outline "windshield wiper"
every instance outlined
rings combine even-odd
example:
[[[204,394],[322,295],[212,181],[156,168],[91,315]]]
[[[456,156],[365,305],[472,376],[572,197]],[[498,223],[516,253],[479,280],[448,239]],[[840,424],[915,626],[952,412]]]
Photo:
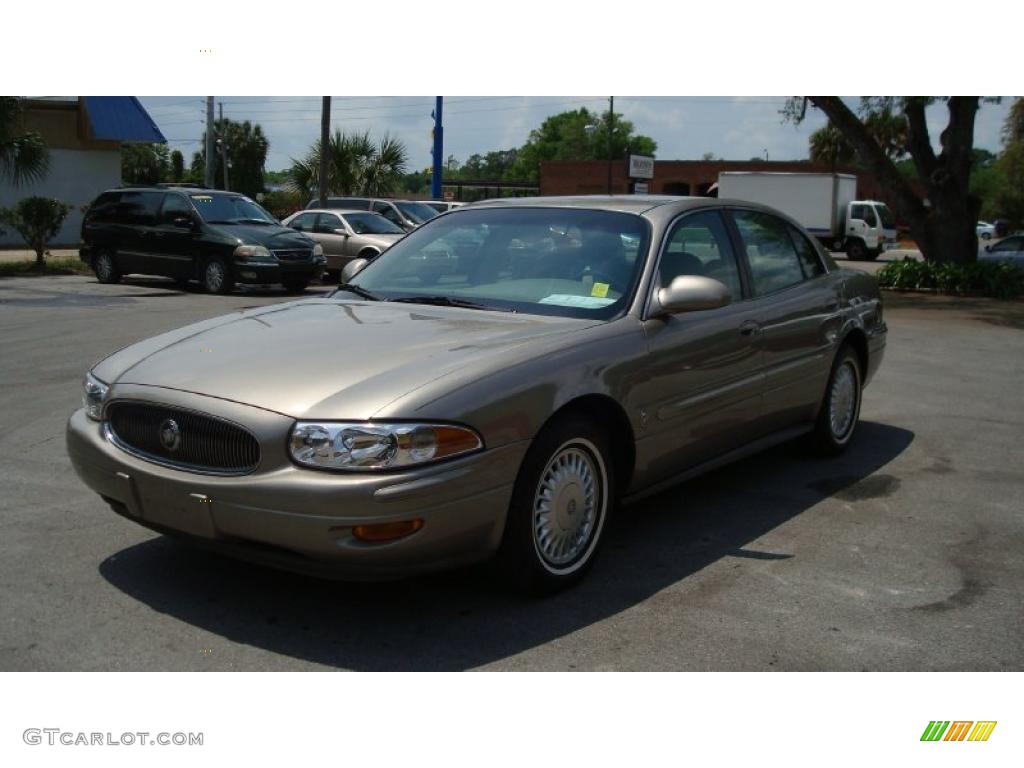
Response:
[[[357,285],[346,283],[342,283],[338,285],[336,292],[331,294],[332,296],[339,291],[344,291],[352,293],[362,298],[373,301],[381,301],[382,298],[371,292]]]
[[[398,303],[413,303],[440,306],[447,306],[492,311],[515,312],[515,310],[505,308],[486,305],[464,299],[435,295],[423,295],[421,296],[413,296],[391,299],[391,301]]]

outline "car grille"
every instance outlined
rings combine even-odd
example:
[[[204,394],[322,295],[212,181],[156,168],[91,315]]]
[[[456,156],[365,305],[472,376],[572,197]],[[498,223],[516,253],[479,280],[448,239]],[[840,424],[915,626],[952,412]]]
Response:
[[[256,438],[246,430],[231,423],[206,415],[166,406],[131,402],[114,402],[107,409],[108,429],[113,441],[123,450],[146,460],[199,472],[228,475],[245,474],[254,471],[260,461],[260,446]]]
[[[293,262],[306,261],[312,261],[313,249],[298,249],[296,250],[274,250],[273,254],[277,257],[279,261]]]

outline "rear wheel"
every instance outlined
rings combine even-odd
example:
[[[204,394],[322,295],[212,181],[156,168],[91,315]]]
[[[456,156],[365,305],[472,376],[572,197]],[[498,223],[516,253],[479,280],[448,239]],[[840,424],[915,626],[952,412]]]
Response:
[[[599,427],[580,415],[572,413],[552,423],[539,434],[525,457],[515,484],[497,564],[505,580],[519,589],[536,593],[554,592],[576,582],[591,565],[600,545],[614,499],[614,478],[608,458],[607,437]]]
[[[224,260],[219,257],[213,257],[206,262],[203,272],[203,287],[210,294],[224,294],[230,292],[235,284],[228,267]]]
[[[844,345],[837,355],[833,364],[822,405],[815,425],[814,436],[814,444],[819,452],[826,455],[836,455],[843,452],[851,441],[859,419],[861,405],[863,376],[859,357],[850,346]]]
[[[99,283],[110,284],[118,283],[121,279],[121,274],[111,253],[103,252],[94,257],[93,262],[93,268]]]

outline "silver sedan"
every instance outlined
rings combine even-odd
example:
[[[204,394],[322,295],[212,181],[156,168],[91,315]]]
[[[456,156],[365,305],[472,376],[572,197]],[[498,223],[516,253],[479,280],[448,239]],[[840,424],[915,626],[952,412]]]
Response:
[[[298,212],[284,219],[281,224],[308,235],[321,245],[327,261],[326,268],[337,272],[355,258],[372,259],[389,248],[406,234],[404,230],[377,213],[353,210],[313,209]]]
[[[823,454],[841,453],[855,437],[863,389],[881,364],[887,334],[875,278],[837,266],[793,219],[763,206],[726,199],[621,196],[486,201],[438,216],[372,260],[350,262],[335,294],[215,318],[126,347],[99,362],[84,378],[84,406],[69,419],[67,449],[78,475],[120,514],[140,524],[237,555],[284,568],[361,578],[390,577],[492,559],[507,578],[530,590],[552,590],[573,583],[593,564],[613,514],[632,514],[620,505],[777,443],[804,435]]]

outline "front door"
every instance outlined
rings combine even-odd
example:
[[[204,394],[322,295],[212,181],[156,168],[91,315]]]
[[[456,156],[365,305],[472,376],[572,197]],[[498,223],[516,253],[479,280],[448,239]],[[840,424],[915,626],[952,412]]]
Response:
[[[166,193],[153,230],[154,249],[151,258],[160,273],[182,281],[197,277],[196,263],[198,259],[195,224],[196,216],[189,201],[180,194]]]
[[[322,246],[328,261],[327,265],[329,269],[340,269],[350,260],[349,245],[350,237],[344,223],[338,215],[333,213],[319,213],[315,222],[313,238]]]
[[[761,355],[756,310],[746,298],[747,291],[724,218],[719,211],[703,211],[684,216],[671,227],[663,245],[654,290],[667,285],[678,275],[700,275],[719,280],[729,288],[733,298],[729,305],[716,309],[690,312],[644,320],[649,352],[643,401],[647,427],[637,448],[651,481],[663,479],[746,443],[761,411]]]

